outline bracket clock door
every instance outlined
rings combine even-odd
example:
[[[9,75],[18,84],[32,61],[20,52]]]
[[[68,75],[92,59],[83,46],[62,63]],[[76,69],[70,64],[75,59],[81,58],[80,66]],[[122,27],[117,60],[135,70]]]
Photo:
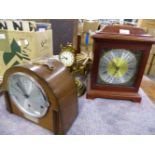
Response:
[[[119,26],[108,26],[104,28],[93,36],[94,41],[93,50],[94,55],[94,59],[92,67],[92,71],[88,81],[88,85],[87,98],[102,98],[123,99],[131,100],[139,103],[141,101],[141,97],[138,92],[145,68],[152,44],[155,43],[155,38],[146,33],[143,29],[131,26],[123,26],[117,25]]]

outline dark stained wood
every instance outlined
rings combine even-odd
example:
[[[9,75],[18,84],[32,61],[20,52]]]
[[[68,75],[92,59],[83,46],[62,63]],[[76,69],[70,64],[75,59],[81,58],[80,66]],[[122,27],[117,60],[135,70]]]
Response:
[[[141,42],[150,43],[154,43],[154,37],[149,34],[148,34],[141,28],[139,28],[131,26],[113,25],[109,26],[107,26],[102,29],[92,37],[95,39],[104,39],[109,40],[114,39],[114,40],[131,41]],[[120,34],[119,31],[120,29],[127,30],[131,31],[130,32],[130,34],[126,35],[128,34]]]
[[[90,99],[99,98],[117,99],[126,100],[131,100],[131,101],[140,103],[141,99],[141,97],[137,92],[133,92],[123,91],[121,92],[116,90],[116,91],[111,89],[111,90],[108,91],[106,90],[92,89],[91,86],[90,82],[90,78],[88,79],[87,92],[86,97]]]
[[[87,94],[87,98],[95,98],[99,97],[119,99],[128,99],[132,100],[136,102],[140,102],[140,97],[138,94],[138,92],[144,72],[144,71],[149,55],[152,44],[155,43],[155,38],[151,37],[153,36],[148,35],[141,29],[129,26],[107,26],[109,27],[105,27],[105,31],[104,29],[97,33],[93,36],[94,42],[93,48],[94,58],[90,79],[90,86],[88,89]],[[128,49],[133,51],[140,50],[141,53],[142,51],[142,54],[139,66],[134,84],[132,87],[114,86],[105,85],[101,85],[97,83],[98,68],[100,57],[101,49],[106,49],[104,48],[111,49]],[[131,33],[130,35],[123,34],[119,34],[119,29],[128,29],[132,32]]]
[[[81,52],[81,35],[79,33],[77,36],[77,43],[76,48],[76,52],[79,53]]]
[[[48,100],[50,104],[47,114],[43,117],[38,119],[38,123],[37,124],[52,131],[56,134],[65,134],[69,128],[72,124],[78,113],[76,88],[73,77],[71,75],[68,71],[59,61],[50,59],[52,60],[49,61],[49,65],[54,67],[53,71],[49,70],[47,66],[41,65],[26,64],[21,66],[17,66],[13,67],[6,71],[4,75],[3,85],[4,87],[4,94],[6,102],[7,109],[11,112],[15,113],[15,114],[25,118],[24,114],[17,108],[11,99],[8,93],[8,77],[12,75],[13,73],[18,72],[22,72],[28,74],[32,77],[40,84],[47,95]]]
[[[105,32],[109,33],[110,32],[112,34],[119,34],[120,29],[130,30],[130,34],[135,36],[135,33],[137,35],[148,34],[141,28],[139,28],[127,25],[122,25],[124,26],[120,25],[112,25],[108,26],[104,28],[99,32],[102,33],[107,33]]]

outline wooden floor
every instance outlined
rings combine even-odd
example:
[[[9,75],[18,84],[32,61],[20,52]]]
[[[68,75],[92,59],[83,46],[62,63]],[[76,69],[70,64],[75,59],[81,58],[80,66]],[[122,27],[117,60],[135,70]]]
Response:
[[[155,104],[155,82],[154,81],[150,79],[145,76],[143,76],[143,81],[142,79],[141,87],[144,91]]]

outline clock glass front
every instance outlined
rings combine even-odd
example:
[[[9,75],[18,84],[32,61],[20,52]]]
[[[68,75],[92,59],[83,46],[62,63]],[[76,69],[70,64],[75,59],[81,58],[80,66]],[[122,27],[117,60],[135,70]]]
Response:
[[[97,82],[100,84],[124,86],[133,86],[136,76],[137,70],[138,72],[138,67],[142,53],[142,51],[136,51],[125,49],[105,49],[101,51],[100,59],[99,63],[98,74]]]
[[[16,73],[12,75],[11,75],[8,82],[8,88],[11,99],[13,100],[15,105],[24,113],[31,116],[38,118],[43,117],[47,112],[49,104],[47,100],[46,96],[43,90],[39,84],[31,77],[28,75],[24,73]]]

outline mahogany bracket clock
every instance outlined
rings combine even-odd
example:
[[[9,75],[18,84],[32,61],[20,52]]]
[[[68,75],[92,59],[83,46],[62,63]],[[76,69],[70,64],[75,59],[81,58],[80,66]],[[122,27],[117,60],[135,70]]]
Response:
[[[155,44],[155,38],[146,33],[143,29],[130,26],[115,25],[111,26],[107,26],[93,35],[94,43],[93,47],[94,59],[90,76],[88,80],[87,98],[101,98],[124,99],[131,100],[139,103],[141,101],[141,97],[138,92],[145,68],[152,44]]]
[[[43,127],[52,131],[56,134],[65,134],[72,124],[75,119],[77,115],[77,99],[76,88],[75,83],[73,78],[69,72],[63,64],[56,60],[52,59],[46,59],[49,61],[41,60],[43,61],[38,61],[34,63],[30,63],[18,66],[15,66],[7,70],[4,75],[3,85],[4,93],[6,104],[8,111],[17,115],[25,118]]]

